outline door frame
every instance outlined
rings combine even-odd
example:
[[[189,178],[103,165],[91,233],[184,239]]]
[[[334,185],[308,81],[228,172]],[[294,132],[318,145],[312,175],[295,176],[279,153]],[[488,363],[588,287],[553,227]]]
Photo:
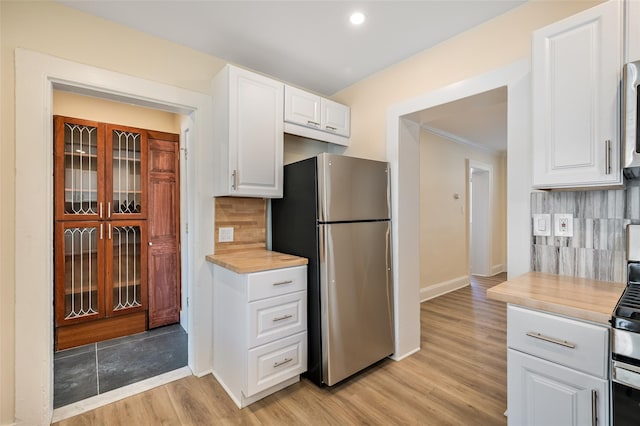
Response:
[[[507,158],[507,256],[509,277],[530,271],[530,204],[529,193],[531,189],[531,105],[530,60],[522,59],[485,73],[409,99],[388,107],[386,142],[387,160],[391,163],[392,239],[394,294],[395,349],[392,359],[401,360],[420,350],[420,295],[419,234],[414,230],[419,229],[419,178],[420,112],[429,108],[501,87],[507,86],[508,107],[507,140],[509,154]]]
[[[15,415],[17,423],[34,424],[50,424],[53,412],[53,186],[53,145],[52,104],[53,90],[58,89],[181,114],[181,137],[188,133],[189,137],[182,138],[192,158],[187,174],[180,177],[191,189],[188,204],[181,198],[181,211],[186,213],[181,219],[183,230],[187,224],[198,232],[184,234],[183,245],[191,255],[183,265],[188,287],[188,366],[195,375],[203,376],[212,370],[212,342],[211,291],[212,271],[204,257],[213,252],[213,171],[210,166],[214,154],[210,143],[213,133],[209,118],[212,114],[212,97],[208,95],[78,63],[19,48],[15,50],[16,84],[16,185],[15,294]]]
[[[469,179],[467,183],[469,196],[467,210],[469,212],[468,223],[470,224],[468,237],[469,245],[469,271],[471,275],[487,276],[491,276],[492,266],[492,252],[493,222],[492,224],[494,196],[493,185],[493,166],[475,160],[469,159],[467,168]],[[473,170],[479,170],[484,173],[488,174],[486,182],[487,187],[485,189],[488,196],[487,202],[482,204],[486,219],[485,228],[487,230],[482,252],[486,253],[483,264],[479,269],[483,273],[474,273],[472,266],[473,254],[473,236],[478,234],[474,230],[472,219],[472,213],[477,210],[471,208],[472,205],[477,206],[473,196],[474,189],[477,185],[471,183],[473,179]]]

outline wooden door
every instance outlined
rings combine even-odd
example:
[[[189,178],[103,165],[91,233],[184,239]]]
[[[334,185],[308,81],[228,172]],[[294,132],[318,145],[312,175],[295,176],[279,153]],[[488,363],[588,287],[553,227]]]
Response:
[[[147,203],[147,135],[146,130],[129,127],[107,124],[105,133],[106,141],[105,176],[106,219],[146,219],[148,214]]]
[[[104,124],[96,122],[60,116],[54,116],[55,192],[54,202],[55,220],[101,220],[106,213],[104,206]]]
[[[179,165],[179,135],[148,131],[149,154],[148,159],[149,174],[148,260],[149,298],[148,323],[149,329],[178,322],[180,318],[181,296],[180,234]]]
[[[143,220],[106,221],[105,228],[105,293],[106,311],[108,316],[122,315],[147,310],[147,272],[145,267],[147,263],[147,223]]]
[[[66,221],[55,224],[55,305],[55,320],[57,326],[76,324],[105,317],[104,298],[104,224],[97,221]]]

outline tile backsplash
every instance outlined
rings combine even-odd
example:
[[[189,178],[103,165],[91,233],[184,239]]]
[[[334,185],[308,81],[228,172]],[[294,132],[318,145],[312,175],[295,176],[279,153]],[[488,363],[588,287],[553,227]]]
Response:
[[[548,237],[532,236],[531,261],[531,270],[536,271],[610,281],[626,282],[626,225],[631,223],[640,224],[640,180],[627,181],[626,189],[611,190],[552,192],[532,192],[531,197],[531,214],[551,213],[552,223],[554,214],[566,213],[573,215],[573,237],[559,237],[552,235]]]

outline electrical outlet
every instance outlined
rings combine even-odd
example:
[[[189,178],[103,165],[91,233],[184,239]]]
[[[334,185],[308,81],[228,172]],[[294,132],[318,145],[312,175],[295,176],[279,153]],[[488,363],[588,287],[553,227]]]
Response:
[[[218,242],[233,242],[234,240],[234,228],[232,227],[220,227],[218,232],[219,234]]]
[[[560,237],[573,237],[573,218],[572,214],[555,214],[554,217],[554,231],[555,236]]]

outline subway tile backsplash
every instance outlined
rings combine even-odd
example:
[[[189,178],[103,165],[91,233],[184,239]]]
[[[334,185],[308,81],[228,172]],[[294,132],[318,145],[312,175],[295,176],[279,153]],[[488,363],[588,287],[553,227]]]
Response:
[[[627,181],[626,189],[614,190],[553,192],[532,192],[531,197],[531,214],[550,213],[553,219],[553,214],[567,213],[574,215],[573,237],[557,237],[552,235],[548,237],[532,236],[531,263],[531,270],[535,271],[574,276],[592,279],[621,282],[626,282],[626,225],[631,223],[640,224],[640,180]]]

